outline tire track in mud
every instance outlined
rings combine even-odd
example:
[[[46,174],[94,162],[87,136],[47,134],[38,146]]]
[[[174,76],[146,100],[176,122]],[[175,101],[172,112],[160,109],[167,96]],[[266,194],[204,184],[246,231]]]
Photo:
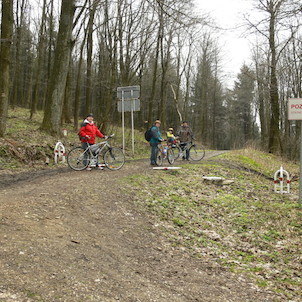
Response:
[[[25,169],[25,171],[19,172],[15,172],[12,170],[7,171],[5,170],[0,170],[0,189],[7,188],[7,187],[19,185],[23,183],[30,182],[36,179],[48,177],[63,173],[79,173],[72,170],[67,165],[49,168],[45,167],[38,169]],[[207,152],[203,160],[207,160],[221,154],[222,154],[228,151],[211,151]],[[149,159],[141,159],[137,160],[127,160],[126,163],[139,163],[148,162]],[[194,164],[198,164],[197,162]]]

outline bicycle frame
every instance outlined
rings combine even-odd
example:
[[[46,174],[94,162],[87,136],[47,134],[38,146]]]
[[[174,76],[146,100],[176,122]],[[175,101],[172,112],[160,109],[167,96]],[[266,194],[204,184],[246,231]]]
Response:
[[[111,170],[118,170],[124,165],[125,161],[125,156],[123,152],[120,148],[113,147],[106,141],[91,145],[89,144],[76,147],[70,150],[67,156],[67,162],[70,168],[77,171],[80,171],[88,167],[95,167],[100,165],[100,160],[103,161],[102,164]],[[115,135],[113,134],[109,136],[108,135],[108,139],[113,137]]]
[[[159,144],[158,145],[157,163],[158,165],[162,165],[163,160],[166,159],[168,160],[169,164],[173,164],[174,162],[174,158],[173,151],[170,145],[168,144],[164,145],[161,143]]]
[[[179,155],[183,155],[186,151],[190,149],[190,148],[193,144],[192,140],[191,142],[187,142],[186,144],[182,145],[180,144],[182,143],[177,143],[177,145],[180,149],[181,150],[181,154]]]
[[[158,145],[158,152],[159,152],[161,153],[163,157],[161,158],[165,159],[167,156],[167,152],[163,152],[165,151],[163,150],[166,150],[167,151],[168,147],[168,145],[166,146],[167,148],[165,149],[165,146],[161,143],[159,144]]]
[[[180,158],[193,160],[194,161],[198,161],[202,159],[205,155],[205,149],[200,143],[199,147],[193,140],[182,145],[179,144],[181,143],[177,143],[175,150],[178,150],[179,152],[176,157],[176,159],[180,157]],[[189,156],[189,158],[186,157]]]
[[[105,142],[96,143],[98,144],[88,145],[87,147],[83,152],[84,155],[86,152],[89,153],[90,157],[90,161],[92,160],[96,160],[98,156],[105,148],[110,149],[111,147],[107,141],[103,141]],[[95,151],[94,150],[93,152],[91,147],[97,145],[98,147]]]

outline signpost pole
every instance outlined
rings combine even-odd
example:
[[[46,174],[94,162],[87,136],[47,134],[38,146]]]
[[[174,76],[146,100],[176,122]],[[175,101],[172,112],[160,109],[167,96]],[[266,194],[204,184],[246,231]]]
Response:
[[[134,111],[140,111],[140,99],[139,101],[140,93],[140,86],[129,86],[125,87],[118,87],[117,90],[117,98],[121,101],[117,103],[118,111],[122,113],[122,130],[123,140],[122,145],[123,151],[125,154],[125,112],[131,112],[132,134],[132,152],[134,156]]]
[[[132,100],[131,103],[131,117],[132,133],[132,153],[134,157],[134,113],[133,115],[134,109],[133,111],[134,104],[134,100]]]
[[[301,177],[302,173],[302,119],[300,122],[301,133],[300,131],[300,172],[299,189],[299,203],[301,207],[302,205],[302,181]]]
[[[134,109],[134,105],[133,90],[131,90],[131,119],[132,135],[132,153],[134,157],[134,113],[133,115]]]
[[[125,151],[125,134],[124,119],[125,121],[124,114],[124,92],[122,89],[122,148],[124,153]]]
[[[291,98],[289,99],[288,100],[288,118],[289,120],[293,120],[300,121],[301,125],[300,142],[300,169],[299,188],[299,205],[302,206],[302,98]]]

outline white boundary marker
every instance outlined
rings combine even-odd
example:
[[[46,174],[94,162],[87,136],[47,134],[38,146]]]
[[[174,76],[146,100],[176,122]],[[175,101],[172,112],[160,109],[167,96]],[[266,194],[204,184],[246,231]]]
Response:
[[[58,141],[55,146],[54,151],[54,160],[55,164],[58,164],[59,162],[60,161],[64,163],[65,163],[65,157],[66,155],[65,148],[62,142]]]
[[[274,192],[283,194],[284,193],[290,193],[290,178],[289,174],[286,170],[285,171],[281,165],[280,169],[275,172],[274,177]],[[284,187],[286,187],[285,191],[284,188]]]
[[[175,170],[180,169],[183,167],[153,167],[154,170]]]

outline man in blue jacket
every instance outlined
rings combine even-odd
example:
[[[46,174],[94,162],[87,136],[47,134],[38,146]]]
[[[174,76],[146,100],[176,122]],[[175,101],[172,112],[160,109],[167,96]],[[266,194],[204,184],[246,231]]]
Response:
[[[150,158],[152,167],[153,166],[157,166],[156,159],[158,151],[158,144],[164,140],[161,137],[160,129],[159,128],[161,124],[162,123],[158,120],[156,120],[151,128],[151,130],[152,136],[150,140],[151,152],[151,156]]]

